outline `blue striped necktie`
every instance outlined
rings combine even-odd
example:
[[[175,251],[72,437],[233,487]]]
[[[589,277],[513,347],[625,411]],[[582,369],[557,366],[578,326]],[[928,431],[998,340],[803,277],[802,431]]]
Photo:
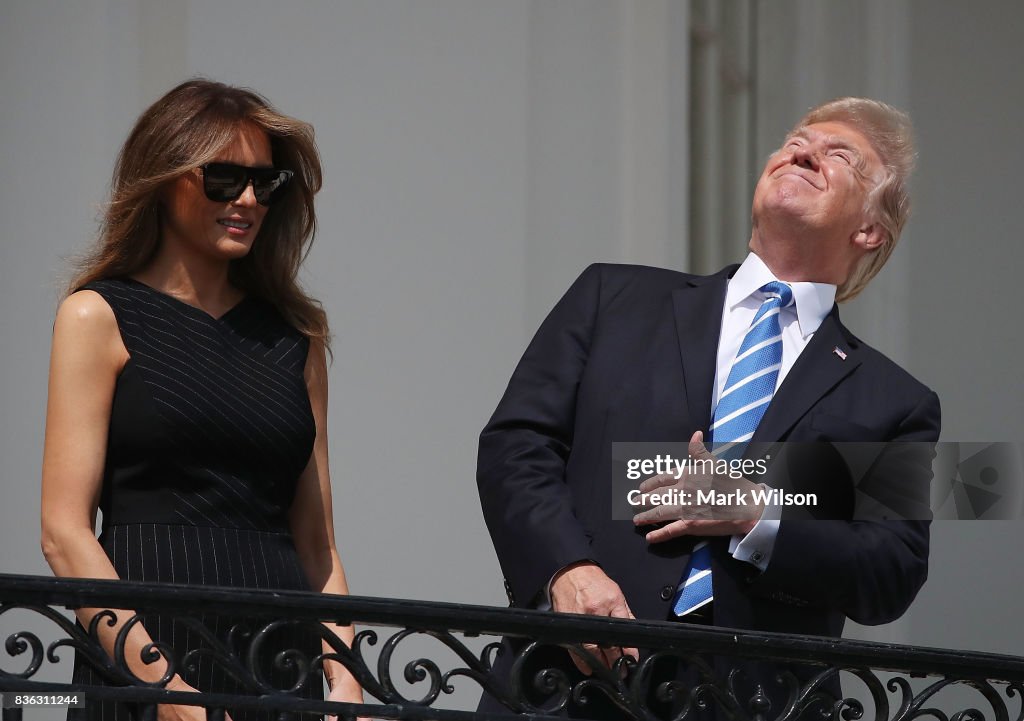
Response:
[[[785,283],[771,281],[759,289],[766,297],[750,325],[734,360],[714,414],[708,440],[717,444],[749,441],[768,406],[774,393],[782,358],[782,341],[779,317],[781,309],[793,305],[792,289]]]
[[[751,439],[774,394],[782,359],[782,343],[780,317],[781,309],[792,306],[794,301],[791,287],[783,282],[772,281],[758,289],[766,297],[749,327],[734,360],[713,417],[708,440],[719,446],[724,443],[743,443]],[[712,600],[711,555],[707,541],[700,541],[694,548],[687,571],[684,575],[672,611],[679,617],[704,606]]]

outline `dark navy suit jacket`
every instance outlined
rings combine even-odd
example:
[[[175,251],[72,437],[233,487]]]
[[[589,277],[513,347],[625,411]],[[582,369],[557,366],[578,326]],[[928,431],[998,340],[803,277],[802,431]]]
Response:
[[[611,520],[611,443],[625,441],[686,442],[695,430],[708,431],[718,342],[727,281],[736,265],[711,276],[696,276],[663,269],[618,265],[594,265],[585,270],[543,322],[516,369],[504,395],[480,438],[477,476],[482,507],[513,605],[529,607],[559,568],[583,559],[595,560],[621,588],[636,617],[663,621],[695,539],[691,537],[650,546],[631,521]],[[730,556],[726,537],[712,539],[715,625],[737,628],[839,636],[846,616],[862,624],[880,624],[899,618],[914,598],[927,575],[928,521],[858,517],[852,503],[848,512],[823,521],[782,521],[766,572]],[[891,361],[850,334],[833,308],[787,375],[761,421],[752,443],[783,441],[937,441],[940,423],[938,396]],[[878,459],[876,478],[927,506],[930,470],[917,445],[895,443]],[[850,482],[841,463],[823,464],[808,482],[822,493],[849,497]]]

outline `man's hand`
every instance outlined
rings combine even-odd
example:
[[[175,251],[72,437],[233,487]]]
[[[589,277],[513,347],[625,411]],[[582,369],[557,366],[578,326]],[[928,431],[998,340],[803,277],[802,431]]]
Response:
[[[550,588],[552,609],[557,612],[573,613],[631,619],[635,618],[629,608],[619,586],[598,566],[591,562],[582,562],[568,566],[557,573],[553,579]],[[583,644],[583,648],[593,654],[609,667],[620,657],[626,655],[638,660],[637,648],[600,647],[595,644]],[[573,662],[582,673],[589,675],[593,672],[586,662],[575,654],[571,654]]]
[[[702,468],[712,469],[717,459],[704,447],[702,431],[696,431],[690,439],[688,450],[691,460],[708,462],[700,465],[695,473],[685,472],[678,478],[671,474],[664,474],[645,479],[638,488],[642,494],[676,491],[677,504],[645,504],[647,509],[635,515],[633,519],[636,526],[667,522],[667,524],[646,534],[648,543],[660,543],[685,535],[708,536],[733,535],[745,535],[754,527],[763,514],[764,506],[756,502],[750,491],[761,487],[742,477],[735,478],[709,470],[705,472]],[[698,501],[712,496],[723,501],[717,504]]]

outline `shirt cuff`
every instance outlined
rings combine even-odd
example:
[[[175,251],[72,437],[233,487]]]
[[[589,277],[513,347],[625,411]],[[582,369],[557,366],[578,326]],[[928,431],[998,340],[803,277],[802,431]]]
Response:
[[[761,518],[746,535],[734,535],[730,540],[729,552],[735,559],[752,564],[762,572],[766,570],[770,561],[779,529],[782,511],[782,506],[770,505],[764,509]],[[770,490],[767,486],[763,486],[766,490]]]
[[[591,563],[600,567],[600,564],[591,559],[582,559],[566,566],[555,572],[541,591],[535,598],[533,609],[543,611],[553,611],[551,599],[551,587],[556,576],[570,566],[586,563]]]

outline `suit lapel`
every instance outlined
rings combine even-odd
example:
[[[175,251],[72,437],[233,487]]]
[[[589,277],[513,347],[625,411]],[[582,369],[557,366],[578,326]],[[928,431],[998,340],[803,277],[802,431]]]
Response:
[[[858,367],[861,363],[857,342],[846,330],[839,320],[837,306],[833,308],[796,361],[771,401],[754,434],[751,443],[781,440],[797,422],[827,393]]]
[[[710,423],[712,391],[716,369],[717,348],[721,329],[722,313],[728,278],[739,266],[730,266],[715,275],[690,279],[685,286],[673,292],[674,314],[685,385],[687,406],[691,422],[706,433]]]

